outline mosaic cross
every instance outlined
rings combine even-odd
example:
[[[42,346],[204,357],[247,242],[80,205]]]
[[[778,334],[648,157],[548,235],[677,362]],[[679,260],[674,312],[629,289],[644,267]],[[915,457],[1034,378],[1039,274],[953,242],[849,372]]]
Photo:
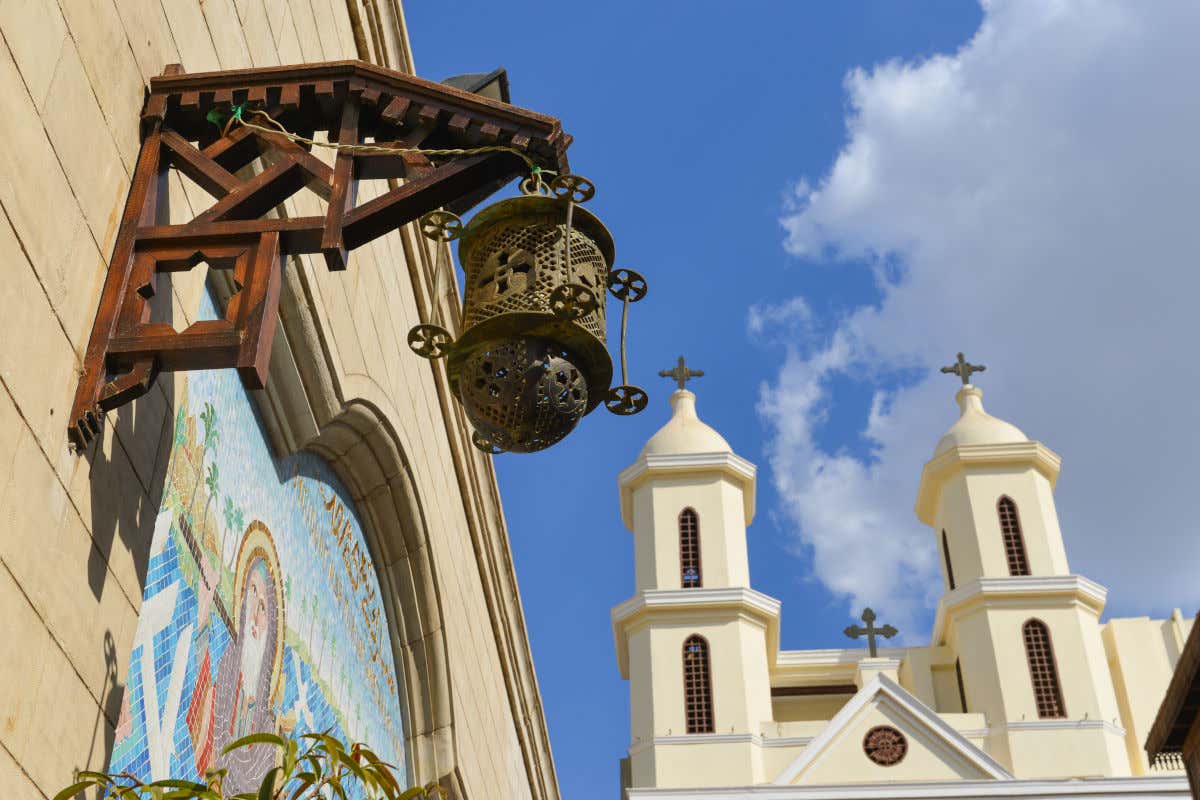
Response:
[[[964,386],[970,384],[970,375],[975,372],[981,372],[986,370],[985,365],[979,365],[971,364],[965,360],[963,353],[959,352],[957,355],[957,360],[954,365],[941,367],[940,371],[943,373],[959,375]]]
[[[680,390],[684,390],[687,382],[693,378],[704,376],[704,370],[692,370],[686,366],[684,357],[681,355],[678,359],[676,366],[672,369],[659,371],[659,376],[670,378],[676,381]]]
[[[862,622],[866,623],[866,627],[852,625],[845,628],[844,632],[847,637],[855,639],[865,636],[867,637],[870,657],[877,657],[876,635],[889,639],[897,634],[898,630],[889,624],[877,628],[873,625],[877,618],[875,612],[868,606],[861,615]]]

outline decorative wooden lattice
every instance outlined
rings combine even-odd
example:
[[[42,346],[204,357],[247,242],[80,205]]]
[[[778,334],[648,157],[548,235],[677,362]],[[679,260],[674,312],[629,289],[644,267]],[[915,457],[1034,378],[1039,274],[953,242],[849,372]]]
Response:
[[[1015,502],[1005,495],[998,502],[997,508],[1009,571],[1011,576],[1025,576],[1030,574],[1020,523]]]
[[[683,588],[698,588],[702,586],[699,532],[698,527],[698,515],[692,508],[686,508],[679,515],[680,550],[681,572],[681,584]]]
[[[1037,710],[1039,718],[1062,718],[1066,716],[1058,674],[1049,632],[1044,622],[1034,619],[1026,622],[1023,627],[1023,636]]]
[[[142,143],[99,304],[69,422],[71,444],[81,449],[99,432],[103,413],[147,393],[160,371],[235,367],[247,389],[264,388],[277,314],[285,256],[320,252],[330,270],[346,269],[348,252],[440,206],[463,212],[527,169],[525,157],[550,170],[568,172],[565,152],[571,141],[556,119],[460,90],[353,60],[315,65],[190,74],[173,64],[152,81],[141,117]],[[197,322],[181,332],[150,317],[158,274],[189,270],[202,263],[232,271],[235,291],[223,319]],[[438,149],[501,146],[512,150],[443,157],[410,152],[337,154],[332,167],[285,136],[236,125],[221,130],[207,116],[239,106],[267,112],[289,131],[311,139],[315,132],[326,132],[330,142]],[[184,224],[169,224],[167,178],[173,166],[215,199],[213,205]],[[265,217],[303,188],[315,192],[327,205],[323,216]],[[404,182],[362,205],[356,203],[359,180],[403,178]],[[253,175],[253,161],[263,166]]]
[[[683,651],[683,662],[685,706],[687,733],[712,733],[714,729],[709,650],[707,640],[698,635],[692,635],[685,640]]]

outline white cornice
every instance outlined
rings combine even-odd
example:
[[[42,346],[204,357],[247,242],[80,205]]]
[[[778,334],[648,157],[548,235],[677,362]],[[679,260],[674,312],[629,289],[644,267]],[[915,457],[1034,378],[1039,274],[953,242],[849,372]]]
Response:
[[[977,578],[943,595],[938,604],[930,645],[937,646],[945,643],[946,626],[950,615],[980,602],[986,607],[1028,604],[1031,609],[1048,601],[1062,601],[1077,602],[1086,606],[1099,616],[1105,606],[1107,591],[1105,587],[1085,577],[1077,575],[1057,576],[1018,576],[995,578]]]
[[[652,740],[635,742],[628,750],[630,757],[651,747],[666,746],[687,746],[701,744],[751,744],[762,747],[804,747],[811,743],[814,737],[785,737],[773,738],[747,733],[732,733],[728,734],[697,734],[656,736]]]
[[[927,525],[933,525],[937,502],[941,487],[945,480],[960,470],[982,466],[1007,466],[1023,464],[1032,467],[1045,476],[1053,489],[1061,466],[1061,457],[1040,442],[1028,441],[1020,443],[964,445],[955,447],[927,462],[923,469],[915,507],[918,518]]]
[[[767,659],[769,664],[778,652],[780,601],[748,587],[644,590],[613,608],[611,616],[620,674],[624,678],[628,678],[627,633],[630,627],[664,617],[677,621],[679,617],[711,615],[713,611],[729,610],[735,615],[744,614],[756,620],[766,628]]]
[[[939,800],[975,800],[979,798],[1027,798],[1034,800],[1059,797],[1074,800],[1187,800],[1191,797],[1186,777],[1139,777],[1075,780],[944,781],[928,782],[857,783],[839,785],[785,786],[768,785],[696,789],[655,789],[631,787],[626,790],[626,800],[924,800],[928,798]]]
[[[777,667],[793,667],[839,665],[855,665],[863,659],[869,657],[869,651],[865,648],[840,648],[838,649],[828,649],[785,651],[780,652],[777,661]],[[908,648],[882,648],[877,648],[880,657],[901,658],[907,653]]]
[[[755,489],[756,467],[753,463],[731,452],[714,452],[686,454],[641,454],[635,462],[620,473],[618,479],[622,518],[627,529],[633,531],[632,496],[634,489],[645,481],[660,476],[674,476],[710,472],[724,474],[740,484],[743,495],[745,525],[751,524],[755,511]]]
[[[1126,733],[1124,728],[1106,720],[1078,719],[1040,719],[1015,721],[990,726],[990,732],[995,733],[1003,731],[1013,732],[1047,730],[1102,730],[1123,739]]]

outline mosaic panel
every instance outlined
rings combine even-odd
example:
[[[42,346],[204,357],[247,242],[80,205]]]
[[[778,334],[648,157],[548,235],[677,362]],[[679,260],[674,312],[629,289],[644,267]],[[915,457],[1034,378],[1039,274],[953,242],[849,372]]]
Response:
[[[223,746],[244,734],[267,731],[291,736],[327,731],[344,740],[366,742],[405,777],[404,722],[398,699],[398,681],[380,589],[355,508],[348,492],[322,459],[307,453],[275,459],[253,405],[233,370],[183,373],[175,379],[184,383],[161,505],[154,529],[144,595],[110,767],[111,772],[129,771],[145,780],[168,778],[201,780],[207,768],[228,768],[225,788],[232,793],[255,790],[264,771],[275,763],[276,749],[262,746],[222,755]],[[201,318],[216,318],[214,305],[206,296]]]

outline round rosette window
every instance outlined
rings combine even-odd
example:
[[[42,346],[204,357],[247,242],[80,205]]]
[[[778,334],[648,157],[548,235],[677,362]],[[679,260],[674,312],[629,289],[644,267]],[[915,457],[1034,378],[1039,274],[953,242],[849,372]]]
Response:
[[[864,737],[863,744],[864,752],[871,761],[882,766],[892,766],[902,761],[907,752],[907,740],[903,733],[891,726],[882,725],[871,728]]]

